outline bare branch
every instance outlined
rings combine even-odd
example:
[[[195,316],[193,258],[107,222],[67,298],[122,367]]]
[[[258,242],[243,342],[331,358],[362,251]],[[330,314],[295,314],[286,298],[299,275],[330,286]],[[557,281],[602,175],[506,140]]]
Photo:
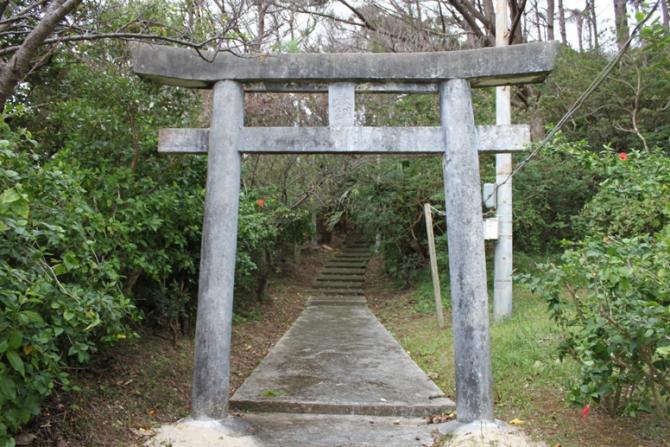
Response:
[[[187,40],[154,34],[134,33],[113,32],[111,33],[90,33],[78,35],[61,36],[45,39],[42,44],[49,45],[71,42],[90,41],[108,39],[139,40],[146,40],[166,42],[199,50],[204,50],[210,42],[226,40],[220,36],[211,38],[199,43],[195,43]],[[14,46],[0,50],[0,56],[13,53],[18,50],[21,46]]]
[[[44,16],[25,39],[9,60],[0,66],[0,106],[4,104],[13,92],[17,84],[23,79],[30,69],[30,64],[32,60],[36,55],[40,47],[43,43],[54,30],[64,17],[78,7],[82,0],[57,0],[50,4]]]
[[[376,31],[376,28],[370,24],[366,17],[357,9],[352,6],[345,0],[338,0],[338,1],[350,10],[364,23],[367,28],[373,31]]]

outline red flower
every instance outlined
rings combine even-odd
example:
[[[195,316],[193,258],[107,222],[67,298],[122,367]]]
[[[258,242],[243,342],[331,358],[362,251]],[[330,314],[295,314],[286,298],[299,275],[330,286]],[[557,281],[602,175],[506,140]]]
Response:
[[[265,203],[265,199],[261,199],[263,198],[259,199],[258,198],[257,202],[256,202],[259,207],[264,207]]]
[[[624,152],[620,152],[618,155],[619,159],[623,161],[624,161],[628,159],[628,154]]]
[[[590,411],[590,404],[588,404],[582,408],[581,412],[583,417],[585,417],[589,415]]]

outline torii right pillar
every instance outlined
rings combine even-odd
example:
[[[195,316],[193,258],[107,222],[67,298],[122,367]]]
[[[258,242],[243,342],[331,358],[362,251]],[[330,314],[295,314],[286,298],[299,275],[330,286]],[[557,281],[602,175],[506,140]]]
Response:
[[[444,177],[452,312],[452,326],[454,345],[454,362],[456,373],[457,414],[459,421],[468,423],[476,420],[493,421],[493,399],[489,331],[488,300],[484,241],[482,231],[482,202],[476,132],[469,84],[467,80],[455,79],[440,83],[441,124],[445,135]]]

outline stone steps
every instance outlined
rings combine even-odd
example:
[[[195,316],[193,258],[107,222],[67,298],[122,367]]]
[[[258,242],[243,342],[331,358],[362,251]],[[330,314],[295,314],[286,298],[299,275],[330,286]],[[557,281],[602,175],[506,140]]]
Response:
[[[326,295],[349,296],[363,296],[363,290],[359,288],[358,290],[353,288],[349,289],[344,288],[324,288],[322,289],[315,289],[312,291],[312,295]]]
[[[370,249],[368,244],[360,248],[352,247],[345,247],[342,252],[336,254],[328,260],[324,269],[313,283],[313,295],[307,302],[307,306],[320,305],[348,306],[353,305],[366,305],[366,301],[363,295],[363,287],[365,270],[370,257]]]
[[[318,278],[313,287],[315,289],[361,289],[362,285],[362,281],[358,282],[359,283],[348,281],[319,281]]]
[[[365,267],[357,267],[335,266],[329,266],[324,268],[324,270],[320,273],[323,275],[327,275],[338,274],[336,275],[345,274],[350,274],[350,273],[362,275],[365,273],[366,269]]]
[[[366,265],[367,265],[367,261],[363,262],[341,261],[330,261],[326,264],[325,268],[335,267],[350,268],[358,268],[365,269]]]
[[[362,274],[344,274],[334,273],[325,275],[322,273],[317,279],[316,281],[345,281],[343,280],[350,281],[358,281],[363,282],[366,277]]]
[[[373,417],[409,418],[454,411],[455,406],[417,366],[369,310],[363,291],[366,266],[370,256],[369,244],[364,246],[359,253],[351,254],[351,246],[329,260],[324,269],[315,280],[303,313],[230,400],[231,409],[248,412],[250,417],[264,419],[268,415],[289,420],[313,417],[333,418],[352,417],[347,415],[364,415],[368,418]],[[353,445],[346,442],[338,443],[331,440],[326,445]],[[407,442],[398,440],[398,446],[408,446]]]
[[[307,299],[307,306],[324,305],[328,305],[347,306],[354,305],[367,306],[367,300],[363,297],[341,296],[315,296]]]

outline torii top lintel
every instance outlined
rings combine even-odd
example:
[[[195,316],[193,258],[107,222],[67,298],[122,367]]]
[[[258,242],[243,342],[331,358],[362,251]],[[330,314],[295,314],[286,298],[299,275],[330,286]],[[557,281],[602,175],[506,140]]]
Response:
[[[132,44],[133,71],[138,75],[164,84],[198,88],[211,88],[217,81],[227,79],[246,83],[255,82],[376,82],[435,83],[450,79],[466,79],[475,87],[541,82],[553,69],[560,44],[554,41],[509,46],[444,52],[408,53],[321,53],[275,54],[242,57],[227,53],[218,53],[211,63],[191,49],[187,49],[147,44]]]

